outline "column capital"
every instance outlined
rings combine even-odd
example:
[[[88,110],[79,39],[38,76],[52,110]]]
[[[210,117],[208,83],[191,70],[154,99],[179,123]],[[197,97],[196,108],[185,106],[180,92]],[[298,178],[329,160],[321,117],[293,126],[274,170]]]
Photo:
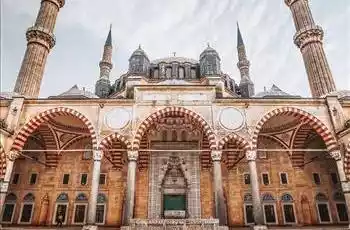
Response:
[[[5,193],[6,194],[8,190],[9,184],[9,182],[7,181],[0,181],[0,193]]]
[[[342,181],[341,184],[342,190],[344,194],[346,193],[350,193],[350,182],[346,181]]]
[[[211,157],[212,161],[221,161],[222,155],[222,151],[220,150],[212,150],[211,153]]]
[[[255,161],[257,156],[257,151],[255,150],[246,150],[246,159],[249,161]]]
[[[128,160],[131,161],[137,161],[138,157],[138,151],[136,150],[128,150],[127,152]]]
[[[296,2],[300,0],[285,0],[285,4],[289,7]],[[307,0],[302,0],[305,1],[309,1]]]
[[[329,155],[335,160],[338,161],[342,159],[342,156],[340,150],[334,150],[330,152],[329,151]]]
[[[15,161],[20,155],[19,151],[15,150],[12,150],[8,152],[7,157],[10,161]]]
[[[103,151],[101,150],[94,150],[93,153],[93,160],[96,161],[101,161],[101,160],[103,156]]]

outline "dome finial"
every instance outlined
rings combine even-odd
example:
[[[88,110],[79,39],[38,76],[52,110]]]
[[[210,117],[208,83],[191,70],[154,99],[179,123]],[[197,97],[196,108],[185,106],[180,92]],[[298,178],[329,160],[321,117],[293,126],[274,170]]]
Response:
[[[138,48],[141,49],[141,44],[139,44]]]
[[[210,48],[210,44],[211,43],[207,42],[207,47]]]
[[[176,52],[173,52],[173,56],[175,57],[176,56]]]

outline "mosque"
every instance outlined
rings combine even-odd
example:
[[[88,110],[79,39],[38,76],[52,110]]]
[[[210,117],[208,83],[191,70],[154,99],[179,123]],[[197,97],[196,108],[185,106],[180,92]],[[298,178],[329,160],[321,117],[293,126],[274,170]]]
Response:
[[[27,46],[13,92],[1,93],[0,110],[0,218],[2,226],[52,226],[62,223],[63,227],[78,226],[85,230],[109,227],[115,229],[227,229],[237,227],[246,227],[258,230],[272,227],[331,226],[349,229],[350,191],[350,90],[337,91],[323,47],[323,30],[313,19],[307,0],[284,0],[292,14],[296,30],[293,43],[300,49],[304,61],[312,96],[308,98],[288,94],[275,85],[261,92],[254,92],[254,76],[249,75],[250,66],[241,32],[237,26],[237,44],[239,76],[232,77],[222,71],[220,54],[208,44],[196,59],[174,56],[153,60],[141,46],[131,53],[128,71],[111,82],[112,61],[113,49],[112,30],[108,34],[99,66],[100,73],[95,86],[95,92],[90,92],[75,85],[63,93],[45,98],[38,98],[46,61],[56,41],[53,33],[58,14],[66,0],[42,0],[35,24],[26,31]]]

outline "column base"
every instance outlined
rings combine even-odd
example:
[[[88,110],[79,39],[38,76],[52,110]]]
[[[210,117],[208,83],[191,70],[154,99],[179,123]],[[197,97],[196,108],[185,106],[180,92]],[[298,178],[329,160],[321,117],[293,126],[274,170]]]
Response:
[[[98,230],[98,226],[96,225],[84,225],[82,229],[83,230]]]
[[[265,225],[253,225],[255,226],[251,226],[251,230],[266,230],[269,228]]]

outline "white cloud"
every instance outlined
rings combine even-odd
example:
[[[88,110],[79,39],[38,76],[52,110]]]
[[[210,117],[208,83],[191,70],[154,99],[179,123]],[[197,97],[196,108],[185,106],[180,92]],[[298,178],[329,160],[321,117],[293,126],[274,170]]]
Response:
[[[261,91],[264,86],[270,86],[273,82],[287,92],[309,96],[308,84],[301,54],[293,44],[292,38],[295,32],[291,14],[283,0],[219,0],[132,0],[98,0],[69,0],[59,14],[55,32],[58,43],[49,56],[40,95],[44,97],[60,93],[76,83],[93,91],[99,73],[98,64],[110,23],[113,23],[114,65],[112,81],[127,70],[129,56],[140,42],[151,59],[168,56],[174,51],[179,56],[198,58],[208,41],[219,53],[222,60],[222,69],[239,82],[239,73],[236,67],[237,60],[236,47],[236,21],[239,20],[251,64],[251,74],[256,86],[256,91]],[[325,49],[333,74],[339,88],[350,88],[350,47],[349,43],[350,19],[350,2],[346,0],[327,2],[320,0],[312,0],[311,5],[315,20],[326,30]],[[12,90],[25,50],[25,30],[34,23],[40,4],[40,0],[3,0],[2,57],[2,77],[1,91]]]

